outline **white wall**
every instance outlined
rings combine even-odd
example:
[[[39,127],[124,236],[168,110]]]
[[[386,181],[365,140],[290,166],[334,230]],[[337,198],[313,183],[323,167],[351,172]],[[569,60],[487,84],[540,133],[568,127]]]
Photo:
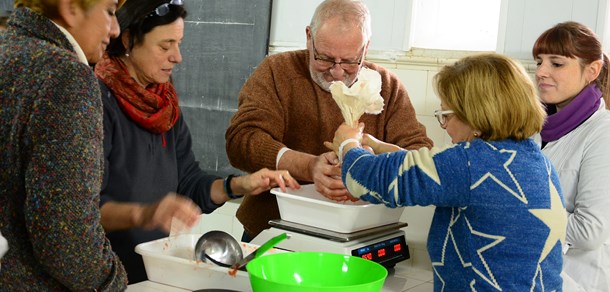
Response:
[[[592,28],[603,40],[606,48],[610,48],[610,16],[608,0],[502,0],[503,15],[499,30],[498,52],[507,54],[513,57],[527,60],[531,60],[531,47],[539,34],[556,23],[571,20],[580,22]],[[411,25],[413,0],[364,0],[371,12],[372,18],[373,36],[371,42],[370,51],[403,51],[410,48],[409,35],[409,29]],[[287,48],[305,48],[305,28],[309,23],[314,10],[321,0],[274,0],[273,4],[270,40],[270,47],[280,50]]]
[[[364,0],[371,12],[372,16],[372,21],[373,33],[370,50],[399,51],[405,50],[407,42],[405,32],[410,20],[409,10],[412,5],[412,0]],[[304,48],[306,39],[305,28],[309,23],[316,7],[323,0],[274,0],[273,4],[270,35],[270,46],[275,47],[299,47]]]
[[[371,10],[373,31],[370,50],[367,59],[382,65],[395,72],[406,86],[416,111],[418,120],[426,126],[428,134],[437,146],[450,143],[450,139],[432,115],[433,111],[438,108],[440,103],[431,86],[433,77],[443,65],[452,62],[465,53],[416,49],[404,51],[409,45],[409,37],[406,32],[410,26],[411,16],[408,12],[413,0],[364,0]],[[497,51],[520,59],[531,71],[534,67],[531,63],[531,47],[537,37],[541,32],[559,22],[573,20],[583,23],[591,27],[603,40],[609,49],[610,36],[608,0],[502,0],[502,12]],[[270,53],[306,47],[305,27],[309,22],[315,8],[322,0],[274,0],[273,5],[270,42]],[[407,222],[409,226],[404,228],[412,255],[411,264],[423,268],[431,269],[430,260],[426,251],[426,240],[433,213],[435,207],[407,207],[400,221]],[[230,232],[239,239],[243,229],[234,216],[238,203],[230,202],[213,214],[205,216],[198,231],[203,232],[209,230],[220,229]]]
[[[536,39],[543,31],[560,22],[571,20],[579,22],[588,26],[594,30],[602,39],[606,44],[605,49],[609,48],[608,43],[610,40],[608,29],[610,25],[608,17],[608,0],[603,0],[503,0],[507,9],[506,13],[505,38],[499,41],[498,52],[506,54],[516,58],[527,60],[531,59],[531,48]]]

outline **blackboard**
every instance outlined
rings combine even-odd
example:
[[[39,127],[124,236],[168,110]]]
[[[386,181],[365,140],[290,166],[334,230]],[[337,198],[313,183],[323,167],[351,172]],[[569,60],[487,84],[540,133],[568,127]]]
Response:
[[[183,113],[190,128],[193,139],[193,149],[202,169],[222,176],[237,172],[228,161],[225,148],[225,133],[230,119],[237,109],[238,94],[243,84],[267,53],[271,13],[272,0],[191,0],[185,2],[188,14],[185,24],[185,36],[181,47],[183,61],[174,72],[173,80],[178,92]]]
[[[10,11],[14,10],[13,5],[14,7],[14,1],[12,0],[1,0],[0,3],[0,12]]]
[[[224,135],[230,119],[237,109],[238,94],[245,81],[266,55],[268,46],[272,0],[185,0],[185,7],[188,13],[185,23],[184,38],[181,47],[183,61],[174,71],[173,80],[178,92],[183,115],[190,128],[193,140],[193,150],[201,168],[208,172],[222,176],[239,172],[231,166],[226,155]],[[13,0],[0,0],[0,9],[13,10]]]

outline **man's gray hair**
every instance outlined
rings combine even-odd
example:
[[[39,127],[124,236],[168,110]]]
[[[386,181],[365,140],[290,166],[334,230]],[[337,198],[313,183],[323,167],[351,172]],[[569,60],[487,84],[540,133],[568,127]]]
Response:
[[[326,20],[335,17],[340,16],[345,29],[349,29],[353,26],[360,28],[364,37],[365,43],[369,41],[372,35],[371,24],[371,18],[369,8],[360,0],[325,0],[317,7],[310,23],[310,28],[312,36],[315,36],[318,28],[322,26]]]

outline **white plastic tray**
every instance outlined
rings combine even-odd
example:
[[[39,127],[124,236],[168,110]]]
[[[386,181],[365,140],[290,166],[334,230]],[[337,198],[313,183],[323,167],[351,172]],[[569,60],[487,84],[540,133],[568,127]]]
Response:
[[[193,259],[195,245],[201,234],[184,234],[176,236],[164,238],[157,240],[140,244],[136,246],[135,250],[138,254],[142,255],[147,275],[150,281],[190,290],[207,289],[211,288],[236,290],[239,291],[252,291],[249,280],[248,272],[238,271],[236,275],[232,276],[228,274],[228,268],[221,267]],[[245,257],[259,246],[246,243],[240,243]],[[276,249],[271,249],[266,254],[284,252]]]
[[[362,201],[350,202],[352,201],[340,202],[336,202],[325,197],[316,191],[313,184],[302,185],[301,189],[297,190],[287,189],[286,193],[277,188],[272,189],[270,192],[276,195],[281,218],[284,220],[343,233],[350,233],[383,225],[395,223],[399,221],[404,208],[389,208],[383,205],[372,204]]]

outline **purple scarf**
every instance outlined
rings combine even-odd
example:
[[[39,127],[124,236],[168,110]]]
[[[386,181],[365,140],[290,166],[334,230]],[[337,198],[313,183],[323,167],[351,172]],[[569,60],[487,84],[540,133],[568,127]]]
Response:
[[[602,94],[595,84],[591,84],[586,87],[566,106],[560,111],[553,114],[549,113],[549,109],[554,105],[547,105],[547,112],[549,115],[540,134],[543,142],[551,142],[557,140],[577,127],[584,121],[590,117],[599,107]]]

